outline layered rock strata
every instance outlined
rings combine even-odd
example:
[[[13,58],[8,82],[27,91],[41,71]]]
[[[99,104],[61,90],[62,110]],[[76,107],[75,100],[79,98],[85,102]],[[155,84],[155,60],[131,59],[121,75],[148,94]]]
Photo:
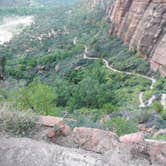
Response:
[[[111,15],[112,24],[110,32],[111,35],[115,35],[123,39],[126,44],[128,44],[131,49],[139,50],[142,55],[151,63],[151,68],[155,71],[159,70],[162,76],[166,77],[166,67],[165,69],[166,61],[166,0],[116,0],[114,5],[115,5]]]

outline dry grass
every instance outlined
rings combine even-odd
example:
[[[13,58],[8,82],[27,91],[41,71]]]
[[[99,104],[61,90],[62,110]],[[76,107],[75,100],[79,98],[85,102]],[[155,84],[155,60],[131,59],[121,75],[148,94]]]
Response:
[[[8,110],[11,110],[10,106],[8,107],[5,106],[0,109],[0,132],[6,132],[6,133],[18,136],[31,136],[36,127],[36,123],[37,118],[34,114],[30,112],[26,112],[10,111]]]

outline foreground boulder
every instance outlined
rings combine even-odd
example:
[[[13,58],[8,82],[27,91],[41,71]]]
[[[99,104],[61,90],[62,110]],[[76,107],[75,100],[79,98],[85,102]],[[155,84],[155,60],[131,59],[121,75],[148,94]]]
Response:
[[[143,144],[143,149],[141,145],[135,144],[120,144],[113,150],[111,150],[106,153],[104,157],[107,162],[107,166],[150,166],[151,164],[149,157],[148,158],[146,154],[144,154],[144,146]],[[159,165],[155,163],[153,166],[159,166]]]
[[[74,149],[64,148],[56,145],[43,143],[44,142],[39,142],[32,140],[24,138],[1,138],[0,141],[0,166],[102,166],[106,164],[102,161],[102,156],[97,154],[92,153]]]
[[[50,128],[50,130],[48,132],[48,137],[53,141],[51,142],[55,142],[55,138],[60,136],[63,135],[61,136],[66,136],[70,135],[70,133],[71,131],[69,126],[65,125],[63,118],[56,117],[50,116],[40,116],[39,119],[38,123],[43,126],[48,127],[46,128]]]
[[[58,145],[35,141],[30,139],[24,138],[6,138],[0,137],[0,166],[165,166],[166,161],[166,143],[158,141],[149,141],[145,140],[143,143],[135,144],[122,144],[124,143],[117,144],[117,146],[101,155],[99,154],[83,150],[63,147],[58,146]]]
[[[150,140],[145,140],[144,142],[136,143],[132,143],[128,144],[124,143],[119,144],[114,150],[107,151],[104,156],[104,158],[107,162],[107,165],[110,166],[153,166],[165,166],[166,160],[166,142]]]

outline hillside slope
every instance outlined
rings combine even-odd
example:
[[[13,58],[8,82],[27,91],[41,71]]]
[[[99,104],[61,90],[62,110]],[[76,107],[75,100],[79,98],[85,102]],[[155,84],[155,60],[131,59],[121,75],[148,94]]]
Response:
[[[139,50],[142,55],[151,62],[151,66],[154,71],[160,70],[161,75],[165,77],[166,75],[165,65],[166,63],[166,53],[165,55],[166,47],[166,0],[116,0],[115,3],[114,9],[111,15],[111,20],[113,24],[110,31],[111,35],[115,35],[123,39],[125,43],[129,45],[130,48]]]

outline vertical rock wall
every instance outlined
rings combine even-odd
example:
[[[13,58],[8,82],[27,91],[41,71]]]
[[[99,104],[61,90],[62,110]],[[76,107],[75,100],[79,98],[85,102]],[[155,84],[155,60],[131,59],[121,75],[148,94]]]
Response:
[[[115,35],[123,39],[126,44],[128,44],[131,49],[136,49],[151,62],[151,68],[155,71],[159,70],[162,76],[166,77],[166,66],[165,68],[166,62],[166,0],[116,0],[114,8],[110,18],[113,24],[110,31],[111,35]]]

